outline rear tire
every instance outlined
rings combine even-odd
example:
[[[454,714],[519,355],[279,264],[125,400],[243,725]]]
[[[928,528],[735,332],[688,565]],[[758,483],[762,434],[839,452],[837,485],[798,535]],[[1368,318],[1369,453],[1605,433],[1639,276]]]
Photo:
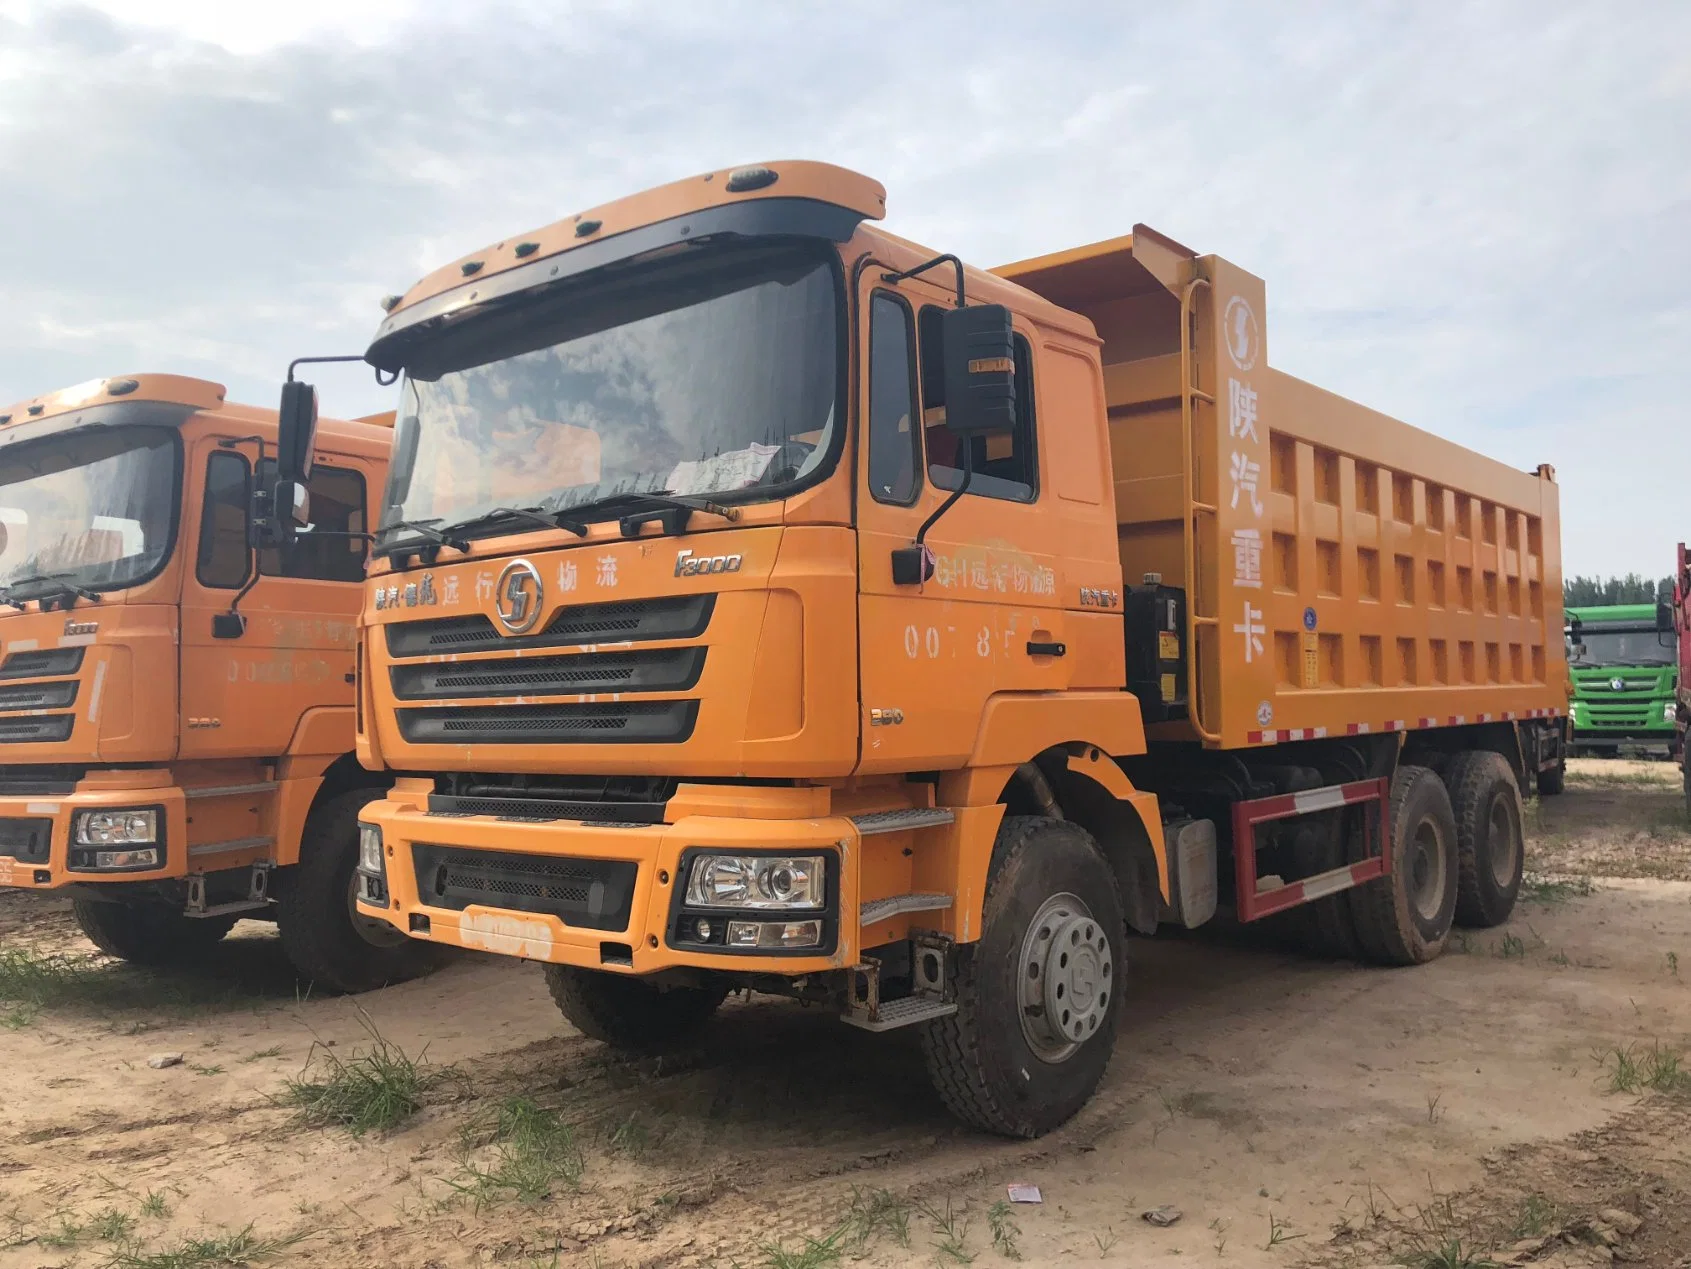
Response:
[[[357,914],[354,897],[358,842],[357,820],[362,807],[381,796],[379,791],[365,789],[346,792],[315,807],[306,819],[298,863],[278,876],[276,914],[283,951],[299,975],[318,988],[349,995],[404,981],[432,969],[439,961],[439,950],[381,922]]]
[[[956,978],[957,1012],[923,1027],[922,1043],[931,1081],[954,1115],[976,1128],[1009,1137],[1032,1138],[1051,1131],[1075,1114],[1092,1097],[1111,1055],[1125,975],[1124,916],[1116,878],[1091,835],[1071,822],[1038,817],[1006,817],[995,841],[984,903],[982,937],[960,956]]]
[[[193,918],[162,905],[78,898],[73,900],[73,912],[82,931],[100,951],[130,963],[147,966],[183,965],[199,961],[234,927],[236,916]]]
[[[1408,965],[1428,962],[1443,952],[1454,922],[1459,870],[1456,827],[1446,788],[1435,772],[1425,767],[1400,765],[1393,780],[1388,817],[1391,832],[1392,870],[1389,875],[1349,891],[1357,935],[1372,959],[1388,965]]]
[[[1553,796],[1563,794],[1565,787],[1567,758],[1565,751],[1558,758],[1556,766],[1546,770],[1540,770],[1536,777],[1538,793],[1542,796]],[[1691,805],[1691,793],[1688,793],[1688,805]]]
[[[1469,751],[1458,754],[1445,770],[1444,778],[1452,805],[1457,831],[1459,874],[1455,923],[1468,928],[1489,928],[1504,924],[1513,910],[1522,880],[1524,863],[1523,816],[1518,785],[1507,762],[1494,751]]]
[[[725,986],[660,988],[637,977],[547,963],[542,967],[551,997],[566,1019],[588,1037],[624,1051],[640,1054],[658,1053],[681,1046],[695,1038],[714,1015],[727,994]]]

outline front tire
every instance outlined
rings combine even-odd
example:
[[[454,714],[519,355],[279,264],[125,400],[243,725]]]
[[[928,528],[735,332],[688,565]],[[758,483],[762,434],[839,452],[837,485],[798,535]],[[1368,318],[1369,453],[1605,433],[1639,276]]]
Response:
[[[1111,1055],[1125,974],[1124,919],[1116,878],[1090,834],[1073,823],[1040,817],[1006,817],[995,841],[984,906],[982,937],[960,957],[956,982],[957,1013],[926,1025],[921,1040],[932,1082],[951,1112],[971,1126],[1008,1137],[1033,1138],[1050,1131],[1074,1115],[1094,1093]]]
[[[354,890],[358,847],[357,819],[362,808],[382,794],[368,789],[346,792],[315,807],[307,817],[298,863],[284,872],[277,888],[277,923],[284,953],[301,977],[317,987],[338,993],[357,993],[408,980],[435,967],[439,951],[378,920],[357,913]]]
[[[1357,936],[1371,959],[1390,965],[1409,965],[1429,962],[1443,952],[1454,922],[1459,875],[1456,825],[1445,785],[1434,771],[1424,767],[1400,765],[1393,780],[1388,817],[1392,839],[1392,870],[1389,875],[1349,890]]]
[[[1507,762],[1493,751],[1470,751],[1457,754],[1444,773],[1457,828],[1459,875],[1456,924],[1471,928],[1490,928],[1503,924],[1512,913],[1522,881],[1524,862],[1523,816],[1518,785]]]
[[[542,967],[551,997],[566,1019],[588,1037],[630,1053],[649,1054],[675,1049],[696,1038],[727,996],[725,986],[660,988],[639,978],[570,966],[546,964]]]
[[[73,900],[74,915],[83,932],[100,951],[133,964],[148,966],[186,965],[199,961],[234,927],[236,916],[193,918],[163,905],[78,898]]]

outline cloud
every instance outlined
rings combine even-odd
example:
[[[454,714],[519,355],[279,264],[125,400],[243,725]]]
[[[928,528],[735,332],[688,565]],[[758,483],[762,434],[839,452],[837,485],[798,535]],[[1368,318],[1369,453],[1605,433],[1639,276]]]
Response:
[[[1273,364],[1522,467],[1555,462],[1564,488],[1564,550],[1570,571],[1666,571],[1681,522],[1685,413],[1677,374],[1691,330],[1691,161],[1691,29],[1684,4],[1258,5],[1217,3],[1134,11],[1093,5],[858,5],[849,25],[821,5],[617,3],[436,5],[298,0],[284,9],[178,0],[47,6],[0,0],[0,260],[0,400],[103,374],[154,367],[217,378],[243,399],[268,401],[290,356],[361,349],[376,324],[376,300],[454,256],[615,196],[694,172],[759,158],[820,157],[870,172],[886,184],[893,230],[987,265],[1121,233],[1140,220],[1266,278]],[[385,407],[389,394],[348,370],[323,371],[327,405],[346,414]]]

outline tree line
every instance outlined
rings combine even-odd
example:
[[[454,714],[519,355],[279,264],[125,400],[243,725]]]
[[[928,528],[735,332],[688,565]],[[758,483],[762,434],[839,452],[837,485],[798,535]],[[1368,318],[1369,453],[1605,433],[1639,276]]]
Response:
[[[1626,604],[1649,604],[1672,601],[1673,581],[1671,576],[1654,581],[1633,572],[1623,576],[1611,577],[1594,577],[1576,576],[1564,579],[1564,607],[1571,607]]]

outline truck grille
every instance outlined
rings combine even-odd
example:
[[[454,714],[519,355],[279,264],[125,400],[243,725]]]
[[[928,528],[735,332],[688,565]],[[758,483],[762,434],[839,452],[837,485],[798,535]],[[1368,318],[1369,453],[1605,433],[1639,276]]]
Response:
[[[0,744],[43,742],[62,742],[69,739],[74,725],[74,715],[69,714],[13,718],[0,718]]]
[[[0,688],[0,711],[54,708],[67,708],[74,704],[77,696],[79,680],[71,680],[37,684],[24,684]]]
[[[437,777],[436,791],[429,796],[428,813],[443,816],[485,815],[533,820],[569,820],[616,824],[653,824],[662,822],[667,803],[679,785],[675,777],[608,777],[451,774]]]
[[[53,820],[42,818],[0,817],[0,855],[9,856],[23,863],[47,863],[49,858]]]
[[[567,925],[607,931],[620,931],[628,928],[638,867],[632,862],[553,857],[455,848],[414,842],[412,852],[419,898],[426,905],[461,911],[472,905],[553,915]]]
[[[81,667],[86,649],[82,645],[68,648],[22,651],[8,654],[0,664],[0,679],[32,678],[75,674]]]
[[[1664,723],[1661,703],[1652,701],[1643,703],[1583,703],[1580,730],[1614,729],[1619,730],[1637,729],[1658,725],[1665,731],[1671,731],[1671,723]]]
[[[692,735],[698,711],[697,700],[662,701],[478,707],[473,709],[451,708],[400,709],[396,712],[400,733],[408,743],[485,744],[678,743]]]
[[[388,652],[396,658],[448,653],[562,647],[607,641],[636,641],[695,638],[702,633],[709,623],[715,595],[703,594],[574,606],[562,609],[545,629],[534,635],[508,637],[500,634],[489,617],[480,615],[388,624],[385,628]]]
[[[616,691],[681,691],[695,686],[701,673],[706,649],[696,646],[651,651],[588,653],[491,661],[441,662],[392,666],[389,672],[394,694],[399,700],[416,700]]]

